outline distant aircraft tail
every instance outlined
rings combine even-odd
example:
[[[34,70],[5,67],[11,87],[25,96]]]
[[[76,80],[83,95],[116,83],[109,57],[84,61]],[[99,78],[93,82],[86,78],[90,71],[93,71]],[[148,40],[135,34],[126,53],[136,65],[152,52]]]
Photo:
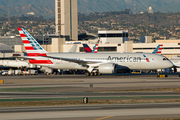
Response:
[[[98,44],[94,44],[96,45],[93,47],[93,49],[92,53],[97,53],[98,49]]]
[[[161,45],[158,45],[156,49],[151,53],[155,54],[161,54],[162,49],[163,45],[164,44],[159,44]]]
[[[73,53],[76,52],[77,46],[77,45],[73,45],[73,47],[68,51]]]
[[[37,41],[30,35],[28,31],[27,31],[23,28],[17,28],[19,32],[23,43],[26,51],[27,52],[27,56],[32,56],[30,57],[35,56],[48,56],[46,55],[47,51],[43,49]]]
[[[91,53],[92,51],[92,50],[87,44],[83,44],[85,52],[87,53]]]
[[[93,46],[93,51],[87,44],[83,44],[85,52],[88,53],[97,53],[98,48],[98,44],[95,44],[94,48]]]

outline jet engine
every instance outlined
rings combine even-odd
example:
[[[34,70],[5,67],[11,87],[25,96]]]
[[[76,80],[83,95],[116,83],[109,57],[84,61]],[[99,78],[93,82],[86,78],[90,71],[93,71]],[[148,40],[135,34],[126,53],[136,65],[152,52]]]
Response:
[[[53,69],[47,67],[43,67],[42,70],[44,68],[44,74],[47,74],[48,75],[53,73]]]
[[[100,64],[98,68],[99,72],[100,73],[111,74],[116,72],[116,64],[112,64],[110,63],[108,64]]]

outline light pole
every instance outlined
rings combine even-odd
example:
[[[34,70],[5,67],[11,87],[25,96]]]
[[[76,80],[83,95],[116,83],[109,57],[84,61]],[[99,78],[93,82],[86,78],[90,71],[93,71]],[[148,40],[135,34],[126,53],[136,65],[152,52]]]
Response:
[[[42,24],[43,31],[42,32],[43,36],[42,34],[43,40],[43,47],[45,50],[44,45],[44,24]]]
[[[58,28],[58,29],[56,33],[58,33],[59,38],[58,43],[58,52],[60,52],[60,43],[61,45],[60,41],[61,29],[61,24],[56,24]]]
[[[59,41],[58,52],[60,52],[60,31],[58,29],[59,38],[58,43]]]
[[[43,49],[44,47],[44,24],[43,26]]]

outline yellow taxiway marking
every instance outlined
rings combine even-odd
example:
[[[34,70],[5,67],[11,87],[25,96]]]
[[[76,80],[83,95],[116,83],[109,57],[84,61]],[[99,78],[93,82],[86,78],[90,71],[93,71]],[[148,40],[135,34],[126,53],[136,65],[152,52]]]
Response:
[[[103,117],[95,119],[96,120],[101,120],[106,119],[114,116],[105,116],[107,117]]]

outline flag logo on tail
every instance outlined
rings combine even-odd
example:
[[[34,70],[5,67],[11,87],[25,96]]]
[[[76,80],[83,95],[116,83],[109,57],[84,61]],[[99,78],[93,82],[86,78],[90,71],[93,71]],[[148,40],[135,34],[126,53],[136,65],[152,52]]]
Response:
[[[163,44],[158,45],[157,48],[151,53],[160,54],[161,54],[162,50]]]
[[[40,45],[29,33],[29,32],[22,28],[17,28],[19,32],[23,43],[28,57],[34,57],[37,59],[31,59],[28,61],[32,64],[52,64],[54,63],[50,60],[45,59],[45,60],[41,58],[40,60],[39,57],[42,56],[47,56],[47,51],[43,49]]]
[[[26,30],[22,28],[18,28],[18,30],[22,39],[23,44],[25,45],[25,49],[28,50],[44,50],[39,44]]]
[[[98,44],[95,44],[95,45],[92,52],[95,53],[97,53],[98,49]]]

